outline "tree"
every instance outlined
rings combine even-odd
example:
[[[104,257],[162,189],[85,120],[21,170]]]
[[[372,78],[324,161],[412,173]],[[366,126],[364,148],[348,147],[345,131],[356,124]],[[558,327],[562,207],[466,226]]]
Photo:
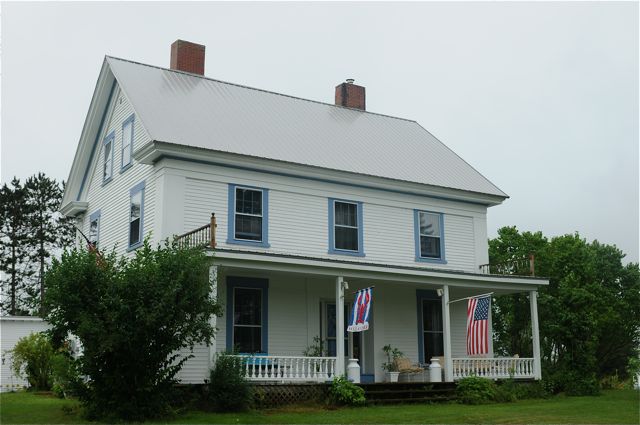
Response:
[[[589,243],[576,233],[547,239],[540,233],[518,232],[514,226],[499,229],[497,238],[489,241],[491,261],[503,261],[510,256],[532,252],[536,255],[536,275],[549,277],[549,286],[540,288],[538,301],[543,369],[544,376],[552,380],[558,390],[574,394],[594,393],[598,391],[598,379],[615,374],[623,378],[627,377],[627,366],[630,359],[637,358],[640,339],[640,272],[637,264],[621,265],[624,254],[618,248],[595,241]],[[528,300],[522,294],[497,298],[494,308],[495,345],[503,354],[518,352],[530,356],[530,324]]]
[[[38,173],[27,180],[24,187],[26,191],[26,200],[29,207],[29,221],[31,230],[29,234],[30,257],[38,271],[36,284],[27,287],[34,311],[39,311],[44,297],[44,275],[51,256],[68,242],[69,234],[68,228],[71,227],[72,221],[63,216],[59,211],[63,192],[60,184],[54,179],[49,178],[43,173]]]
[[[106,419],[142,420],[164,414],[168,411],[175,377],[187,358],[178,359],[177,351],[201,343],[209,344],[215,332],[209,321],[212,314],[221,314],[221,306],[212,299],[208,279],[209,258],[201,250],[181,247],[174,243],[153,249],[146,240],[133,258],[117,258],[115,254],[74,249],[63,254],[61,260],[54,259],[45,279],[47,290],[45,301],[47,320],[52,326],[53,334],[61,337],[70,332],[78,337],[83,347],[83,354],[79,360],[81,372],[90,380],[79,396],[90,417]]]
[[[29,220],[30,208],[27,202],[27,191],[17,178],[13,178],[10,185],[4,184],[0,190],[0,275],[2,275],[2,292],[5,296],[1,302],[2,314],[19,315],[28,313],[24,291],[27,283],[34,272],[29,261],[29,255],[28,244],[30,228]]]

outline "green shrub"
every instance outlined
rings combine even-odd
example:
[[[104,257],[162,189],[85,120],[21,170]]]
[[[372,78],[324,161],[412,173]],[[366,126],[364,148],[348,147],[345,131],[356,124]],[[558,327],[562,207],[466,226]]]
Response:
[[[243,359],[225,354],[218,355],[214,366],[210,373],[209,394],[209,400],[214,410],[221,412],[228,412],[243,411],[248,409],[250,405],[252,396],[250,387],[245,377],[245,367]]]
[[[84,389],[84,383],[79,370],[79,363],[70,354],[63,349],[56,353],[52,358],[52,390],[59,398],[64,398],[80,394]]]
[[[545,383],[541,381],[527,382],[518,381],[511,379],[507,379],[498,383],[496,387],[496,394],[495,401],[500,402],[513,402],[518,400],[537,399],[549,397],[550,393],[546,390]]]
[[[10,353],[12,357],[12,369],[16,375],[27,380],[31,388],[35,390],[47,390],[51,389],[52,381],[52,359],[54,355],[54,350],[49,338],[43,333],[31,333],[30,335],[20,338],[14,348]]]
[[[496,384],[492,380],[476,377],[466,377],[457,382],[456,393],[459,401],[464,404],[485,404],[496,400],[497,394]]]
[[[334,377],[329,389],[329,404],[338,405],[361,406],[365,404],[366,400],[364,390],[360,387],[347,380],[342,376]]]
[[[174,243],[152,248],[146,239],[143,247],[136,249],[134,257],[119,257],[114,253],[98,253],[80,249],[65,252],[60,260],[53,260],[51,267],[45,276],[47,321],[52,325],[52,335],[76,335],[84,350],[78,359],[80,372],[88,380],[78,395],[88,419],[139,421],[170,415],[175,412],[173,403],[175,378],[189,356],[179,357],[179,352],[201,343],[207,343],[216,335],[209,318],[221,314],[221,306],[210,296],[211,286],[208,279],[210,260],[202,250],[181,247]]]

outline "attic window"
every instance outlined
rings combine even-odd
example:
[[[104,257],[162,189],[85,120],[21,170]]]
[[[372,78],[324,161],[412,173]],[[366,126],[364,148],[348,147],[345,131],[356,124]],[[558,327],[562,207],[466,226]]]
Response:
[[[122,129],[122,155],[121,172],[131,166],[132,153],[133,149],[134,123],[134,115],[131,115],[128,119],[124,121]]]
[[[107,183],[112,179],[113,175],[113,153],[114,137],[114,133],[112,132],[105,138],[103,146],[104,146],[103,177],[103,183]]]

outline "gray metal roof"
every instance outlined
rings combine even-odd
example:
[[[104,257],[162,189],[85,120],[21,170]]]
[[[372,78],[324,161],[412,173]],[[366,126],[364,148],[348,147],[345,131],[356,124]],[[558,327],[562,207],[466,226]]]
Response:
[[[331,169],[506,197],[503,192],[416,122],[294,97],[233,84],[191,74],[142,64],[107,56],[107,62],[152,140],[309,165]]]

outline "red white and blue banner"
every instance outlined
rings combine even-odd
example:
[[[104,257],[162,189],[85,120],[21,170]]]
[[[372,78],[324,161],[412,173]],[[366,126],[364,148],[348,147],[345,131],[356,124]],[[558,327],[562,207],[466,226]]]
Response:
[[[347,328],[347,332],[361,332],[369,329],[369,325],[368,321],[371,308],[372,294],[372,287],[357,291],[356,294],[353,306],[353,310],[351,314],[349,324]]]
[[[490,296],[470,298],[468,302],[467,321],[467,354],[472,355],[487,354],[489,351],[488,333],[489,329],[488,323],[490,307]]]

